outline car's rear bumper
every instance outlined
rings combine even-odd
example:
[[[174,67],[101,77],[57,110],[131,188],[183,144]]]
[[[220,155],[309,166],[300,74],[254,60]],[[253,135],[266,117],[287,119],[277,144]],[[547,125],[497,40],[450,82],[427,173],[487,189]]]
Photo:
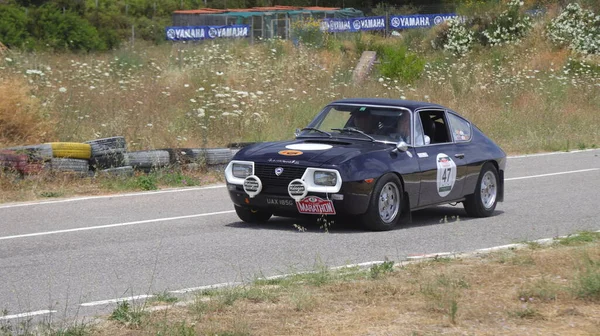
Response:
[[[232,201],[235,205],[269,212],[275,215],[293,217],[306,215],[299,212],[295,201],[287,195],[278,195],[265,193],[261,193],[251,198],[245,192],[241,185],[227,184],[229,194]],[[334,194],[316,193],[310,193],[306,196],[316,196],[324,199],[328,199],[332,200],[336,215],[359,215],[365,213],[369,205],[370,193],[363,193],[351,192],[352,186],[350,185],[341,188],[339,193]]]

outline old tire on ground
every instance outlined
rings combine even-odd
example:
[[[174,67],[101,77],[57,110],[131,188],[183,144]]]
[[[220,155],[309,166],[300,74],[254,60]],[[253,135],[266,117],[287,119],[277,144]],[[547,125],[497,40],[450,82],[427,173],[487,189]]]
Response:
[[[91,146],[91,156],[95,157],[108,155],[116,153],[122,153],[126,151],[126,142],[124,136],[117,136],[115,137],[103,138],[84,142]]]
[[[89,162],[92,169],[97,170],[127,166],[128,162],[126,154],[123,152],[115,152],[113,153],[109,153],[99,156],[92,156]]]
[[[134,176],[134,170],[132,166],[123,166],[121,167],[117,167],[105,169],[98,171],[98,175],[103,176],[113,176],[130,177]]]
[[[239,218],[243,221],[249,223],[263,223],[268,221],[272,215],[271,213],[263,211],[257,210],[253,210],[249,208],[234,205],[235,210]]]
[[[50,161],[46,162],[44,166],[46,170],[49,170],[53,172],[75,172],[84,174],[89,172],[89,165],[88,160],[67,158],[52,158]]]
[[[158,168],[163,167],[169,164],[170,160],[169,152],[164,150],[147,150],[145,151],[138,151],[130,152],[126,153],[126,158],[131,166],[137,169],[150,170],[154,168]]]
[[[374,231],[383,231],[393,229],[399,221],[401,212],[410,210],[401,209],[403,190],[400,179],[394,173],[389,173],[380,177],[376,183],[372,193],[367,212],[361,216],[361,222],[366,229]]]
[[[475,192],[471,195],[467,196],[463,204],[468,216],[475,217],[488,217],[492,215],[497,205],[498,187],[498,182],[499,180],[497,171],[493,164],[488,162],[483,165],[477,182]]]
[[[39,144],[37,145],[19,146],[8,148],[9,150],[13,150],[19,153],[23,153],[27,154],[31,157],[38,157],[42,160],[50,160],[53,156],[53,152],[51,144]]]
[[[72,142],[52,142],[48,144],[50,144],[52,148],[53,156],[57,158],[88,159],[90,159],[91,155],[91,147],[89,144]]]

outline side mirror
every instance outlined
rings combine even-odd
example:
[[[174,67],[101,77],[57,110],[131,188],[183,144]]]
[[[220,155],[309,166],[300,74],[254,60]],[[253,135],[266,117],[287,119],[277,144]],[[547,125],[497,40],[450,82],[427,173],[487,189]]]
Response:
[[[296,137],[300,135],[301,131],[300,128],[296,128],[294,134]]]
[[[430,137],[426,135],[424,135],[424,139],[425,145],[429,145],[431,141]]]
[[[398,142],[394,151],[399,151],[406,152],[408,149],[408,144],[406,142],[402,141],[401,141],[399,142]]]

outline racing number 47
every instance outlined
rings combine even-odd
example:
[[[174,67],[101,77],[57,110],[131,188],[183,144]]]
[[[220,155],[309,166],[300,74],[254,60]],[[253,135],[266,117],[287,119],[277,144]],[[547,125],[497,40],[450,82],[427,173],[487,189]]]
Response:
[[[449,182],[451,173],[451,168],[446,168],[443,170],[442,181],[444,183],[445,183]]]

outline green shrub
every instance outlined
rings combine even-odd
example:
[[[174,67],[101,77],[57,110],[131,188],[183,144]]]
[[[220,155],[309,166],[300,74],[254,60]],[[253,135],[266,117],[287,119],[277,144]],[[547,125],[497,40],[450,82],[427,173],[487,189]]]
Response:
[[[23,8],[19,7],[5,6],[0,6],[0,41],[9,48],[16,47],[21,47],[24,43],[26,41],[30,39],[30,35],[27,29],[27,25],[28,19]]]
[[[417,55],[409,52],[405,45],[386,45],[378,48],[378,54],[381,55],[381,62],[378,67],[379,72],[382,76],[394,79],[398,79],[407,83],[411,83],[420,78],[425,66],[426,61]]]
[[[58,50],[67,50],[74,51],[81,50],[85,51],[96,50],[104,50],[106,47],[104,43],[100,38],[97,30],[86,20],[74,13],[69,11],[63,11],[51,3],[47,3],[32,12],[32,30],[33,36],[39,40],[44,42],[46,47]]]
[[[307,44],[311,46],[319,47],[324,44],[325,37],[325,33],[320,30],[320,25],[319,21],[312,19],[302,20],[295,21],[292,25],[291,33],[293,39],[297,39],[299,42]]]
[[[456,56],[462,56],[466,54],[471,50],[474,40],[474,33],[459,19],[451,19],[446,22],[445,27],[441,28],[436,38],[432,42],[433,49],[441,49],[450,52]]]
[[[488,45],[492,46],[501,45],[509,43],[514,43],[520,41],[530,29],[532,25],[530,17],[524,14],[521,9],[524,3],[519,0],[512,0],[507,4],[507,8],[503,11],[488,24],[484,25],[485,27],[480,34],[480,38],[483,45]]]
[[[596,16],[594,12],[584,9],[577,3],[571,3],[555,18],[547,25],[546,35],[555,45],[567,47],[572,50],[585,54],[591,54],[600,53],[600,16]]]

